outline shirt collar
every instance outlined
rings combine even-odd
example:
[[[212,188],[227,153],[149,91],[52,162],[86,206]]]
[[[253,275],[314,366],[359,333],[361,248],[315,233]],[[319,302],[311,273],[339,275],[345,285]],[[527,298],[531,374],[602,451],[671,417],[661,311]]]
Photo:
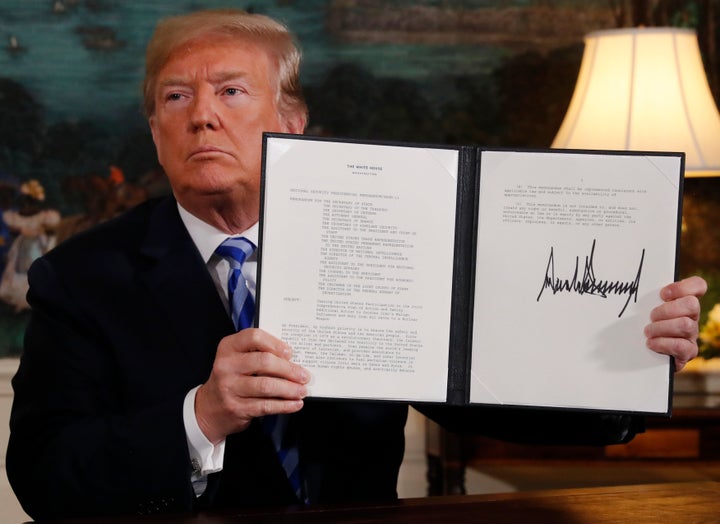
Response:
[[[203,259],[207,264],[219,245],[230,236],[242,236],[254,243],[257,247],[258,243],[259,226],[257,222],[247,230],[238,235],[230,235],[199,219],[186,210],[178,203],[178,208],[181,219]]]

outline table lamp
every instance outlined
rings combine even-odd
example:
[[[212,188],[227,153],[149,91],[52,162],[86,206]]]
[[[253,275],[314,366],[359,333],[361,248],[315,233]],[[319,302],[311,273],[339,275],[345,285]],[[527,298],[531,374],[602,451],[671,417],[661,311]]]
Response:
[[[552,144],[554,148],[663,151],[684,151],[686,155],[685,176],[720,176],[720,115],[713,99],[703,67],[696,34],[693,30],[674,28],[634,28],[592,32],[585,37],[585,48],[575,89],[565,118]]]

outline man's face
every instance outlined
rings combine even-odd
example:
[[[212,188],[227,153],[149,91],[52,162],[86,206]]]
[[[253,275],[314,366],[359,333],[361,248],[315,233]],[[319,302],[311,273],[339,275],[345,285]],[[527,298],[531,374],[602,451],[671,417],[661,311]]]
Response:
[[[262,132],[302,132],[301,120],[280,118],[276,101],[276,69],[266,52],[255,45],[239,43],[225,38],[194,40],[174,52],[158,74],[155,92],[156,111],[149,121],[160,163],[166,172],[176,197],[181,204],[191,211],[201,209],[209,202],[229,202],[236,206],[246,206],[245,212],[257,214],[259,202]]]

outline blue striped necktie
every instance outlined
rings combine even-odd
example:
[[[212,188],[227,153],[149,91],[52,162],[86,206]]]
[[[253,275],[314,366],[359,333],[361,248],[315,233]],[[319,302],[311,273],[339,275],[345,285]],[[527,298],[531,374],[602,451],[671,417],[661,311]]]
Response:
[[[252,295],[247,288],[247,282],[242,274],[242,266],[255,250],[256,246],[250,241],[243,237],[233,237],[225,240],[216,250],[217,254],[227,260],[230,266],[230,271],[228,277],[228,297],[231,308],[231,316],[236,329],[240,330],[253,326],[255,304]],[[300,500],[304,500],[298,466],[299,462],[298,450],[296,446],[284,444],[283,438],[289,417],[284,415],[271,415],[263,417],[262,423],[263,429],[271,438],[279,459],[296,494]]]
[[[228,277],[228,298],[230,303],[231,315],[235,328],[239,331],[253,325],[255,304],[252,296],[247,286],[247,282],[242,274],[242,266],[255,249],[255,244],[243,237],[227,238],[216,250],[217,254],[227,260],[230,266]]]

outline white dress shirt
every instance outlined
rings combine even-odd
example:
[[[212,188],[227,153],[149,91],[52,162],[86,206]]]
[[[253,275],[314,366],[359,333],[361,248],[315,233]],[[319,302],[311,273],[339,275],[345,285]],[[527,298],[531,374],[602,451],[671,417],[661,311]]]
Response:
[[[193,471],[191,478],[196,496],[202,495],[206,487],[208,474],[221,471],[223,464],[225,441],[213,445],[200,430],[194,410],[196,392],[199,385],[186,394],[183,409],[183,417],[188,445]],[[230,309],[228,298],[227,283],[230,266],[226,260],[214,253],[217,247],[228,238],[227,234],[204,222],[188,212],[178,204],[179,213],[183,222],[206,265],[229,315]],[[255,252],[242,265],[242,272],[251,294],[255,297],[257,257]],[[242,236],[253,242],[257,246],[259,229],[257,223],[238,236]]]

